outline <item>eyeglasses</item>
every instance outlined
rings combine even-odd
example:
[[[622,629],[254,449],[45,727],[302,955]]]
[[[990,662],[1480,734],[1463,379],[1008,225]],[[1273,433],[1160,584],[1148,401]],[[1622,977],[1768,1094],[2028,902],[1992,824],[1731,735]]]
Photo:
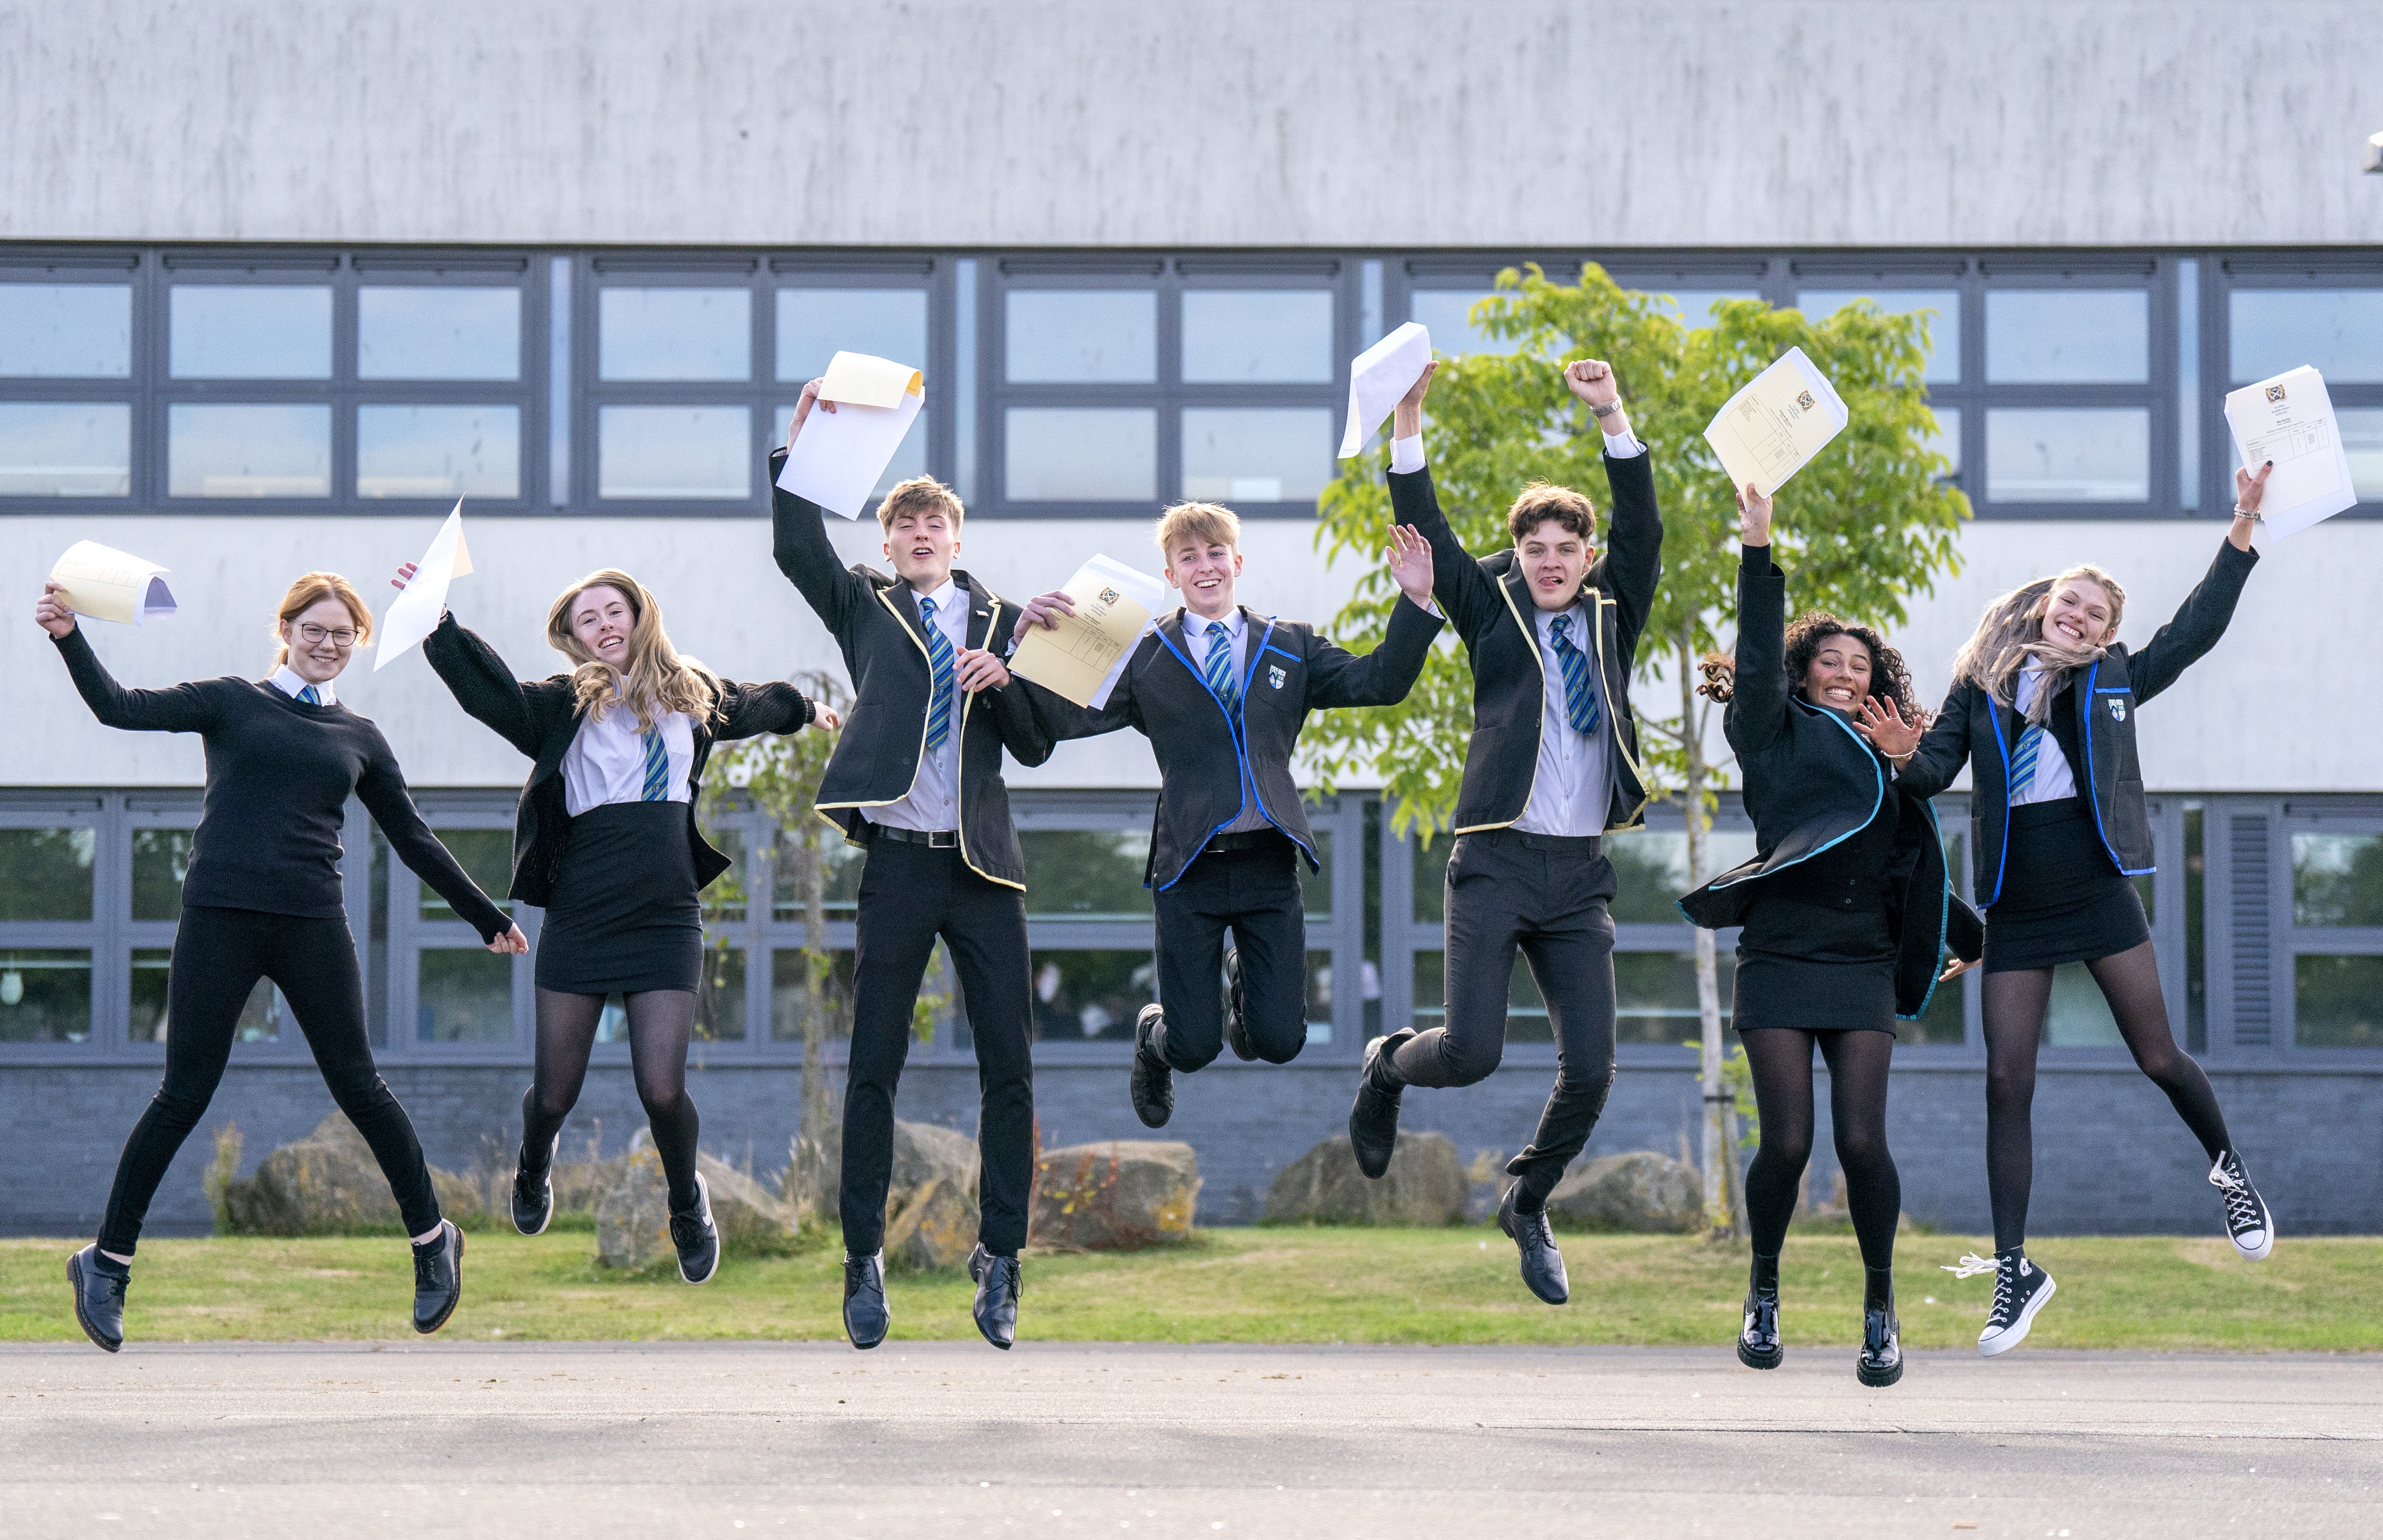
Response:
[[[337,651],[352,650],[359,639],[360,632],[353,628],[329,629],[308,622],[298,626],[299,636],[310,647],[318,647],[327,640]]]

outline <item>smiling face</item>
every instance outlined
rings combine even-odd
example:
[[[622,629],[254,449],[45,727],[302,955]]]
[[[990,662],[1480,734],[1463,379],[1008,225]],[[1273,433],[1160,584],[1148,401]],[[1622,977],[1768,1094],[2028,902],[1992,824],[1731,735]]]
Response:
[[[1868,647],[1860,639],[1843,632],[1822,637],[1808,666],[1802,694],[1811,704],[1845,714],[1852,714],[1870,692],[1875,665]]]
[[[2044,639],[2068,647],[2082,649],[2105,645],[2116,633],[2118,607],[2104,585],[2089,578],[2068,576],[2058,581],[2046,596],[2042,617]]]
[[[1589,541],[1562,523],[1552,519],[1541,523],[1521,536],[1516,546],[1517,561],[1537,608],[1547,610],[1561,610],[1573,606],[1595,554]]]
[[[1180,591],[1188,610],[1205,620],[1216,620],[1229,613],[1235,603],[1236,580],[1242,567],[1242,558],[1236,545],[1219,540],[1189,537],[1177,541],[1167,552],[1166,580]]]
[[[596,584],[581,591],[572,601],[568,617],[572,634],[589,655],[619,671],[627,669],[630,640],[637,617],[629,600],[618,588]]]
[[[894,514],[885,527],[884,551],[897,576],[920,594],[931,594],[946,582],[960,548],[957,529],[946,511],[939,507],[908,507]]]
[[[337,677],[352,659],[358,634],[357,621],[345,603],[335,598],[327,598],[316,602],[279,627],[279,635],[288,651],[287,665],[309,684],[321,684]]]

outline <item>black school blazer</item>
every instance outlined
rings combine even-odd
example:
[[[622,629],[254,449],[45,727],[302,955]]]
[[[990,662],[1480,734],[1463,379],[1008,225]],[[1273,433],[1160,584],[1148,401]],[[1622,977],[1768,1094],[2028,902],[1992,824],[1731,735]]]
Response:
[[[1036,701],[1054,739],[1086,737],[1130,726],[1148,737],[1163,775],[1144,884],[1164,890],[1180,879],[1210,838],[1239,819],[1246,804],[1245,781],[1264,818],[1295,842],[1315,870],[1315,841],[1289,764],[1305,718],[1313,708],[1393,705],[1407,696],[1444,621],[1402,598],[1394,610],[1380,647],[1356,656],[1317,634],[1313,625],[1263,618],[1241,607],[1246,655],[1235,708],[1229,714],[1206,683],[1197,641],[1186,638],[1184,610],[1159,618],[1141,640],[1103,709],[1087,710],[1046,691],[1037,691]]]
[[[855,844],[867,844],[871,830],[864,810],[901,801],[908,795],[924,758],[932,673],[916,595],[907,584],[861,564],[845,569],[825,533],[820,506],[775,487],[785,451],[771,454],[768,472],[773,490],[773,552],[776,563],[835,636],[856,694],[817,795],[816,811]],[[978,876],[1023,891],[1026,874],[1001,772],[1004,748],[1030,768],[1047,760],[1054,745],[1034,710],[1039,687],[1017,678],[1004,687],[962,695],[959,710],[959,847],[963,860]],[[957,568],[952,579],[969,597],[968,646],[1004,653],[1017,612],[986,585]]]
[[[492,647],[447,614],[425,643],[426,657],[468,714],[488,726],[535,762],[518,804],[510,897],[542,907],[549,906],[572,824],[561,767],[585,717],[569,673],[531,681],[518,680]],[[733,864],[704,840],[694,811],[712,743],[798,730],[814,719],[814,705],[790,684],[717,682],[722,695],[710,720],[694,722],[686,824],[698,892]]]
[[[2093,813],[2099,836],[2117,870],[2130,877],[2155,869],[2136,743],[2137,708],[2167,688],[2190,664],[2205,655],[2224,634],[2258,553],[2223,543],[2207,573],[2139,654],[2118,642],[2068,684],[2054,710],[2074,709],[2074,731],[2084,752],[2071,756],[2072,773],[2082,776],[2081,793]],[[1971,682],[1957,682],[1897,783],[1908,795],[1929,798],[1945,789],[1967,763],[1972,770],[1971,829],[1973,890],[1988,908],[2001,897],[2007,845],[2009,752],[2018,735],[2011,713]]]
[[[1546,684],[1533,601],[1511,548],[1477,561],[1461,545],[1440,511],[1428,469],[1388,476],[1396,519],[1417,528],[1434,547],[1436,597],[1467,648],[1474,674],[1474,729],[1467,749],[1453,828],[1458,834],[1508,827],[1522,817],[1536,782]],[[1650,451],[1604,462],[1611,492],[1607,549],[1587,573],[1580,596],[1593,612],[1614,790],[1606,825],[1608,832],[1637,827],[1648,798],[1628,691],[1636,647],[1650,610],[1661,571],[1662,527],[1654,490]]]
[[[1827,851],[1871,824],[1890,787],[1883,761],[1842,716],[1814,705],[1789,686],[1784,668],[1785,579],[1765,548],[1745,548],[1740,573],[1736,688],[1724,714],[1724,730],[1744,774],[1744,802],[1757,831],[1758,856],[1681,899],[1679,907],[1700,928],[1718,930],[1741,925],[1759,895],[1763,881]],[[1933,810],[1925,798],[1900,795],[1890,876],[1889,918],[1897,944],[1895,973],[1896,1011],[1906,1020],[1925,1014],[1947,948],[1966,961],[1981,955],[1983,931],[1980,916],[1953,891]]]

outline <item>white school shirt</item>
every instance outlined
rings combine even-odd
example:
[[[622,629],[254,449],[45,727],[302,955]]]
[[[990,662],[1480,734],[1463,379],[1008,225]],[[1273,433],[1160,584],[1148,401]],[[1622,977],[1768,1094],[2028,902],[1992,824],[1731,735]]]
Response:
[[[955,684],[949,731],[939,748],[921,755],[911,787],[904,798],[885,806],[862,809],[866,819],[880,825],[929,832],[958,830],[958,780],[962,711],[967,696]],[[949,576],[935,591],[918,597],[921,618],[940,630],[953,649],[956,669],[957,653],[967,646],[968,600]],[[932,711],[932,684],[931,666],[928,715]],[[928,600],[935,607],[930,621],[925,606]]]
[[[1599,661],[1594,612],[1579,600],[1562,611],[1533,610],[1545,684],[1538,759],[1531,794],[1513,827],[1520,832],[1572,837],[1601,835],[1609,814],[1613,784],[1609,750],[1611,709]],[[1553,643],[1553,621],[1561,615],[1572,616],[1566,639],[1583,655],[1598,704],[1599,721],[1594,734],[1584,734],[1572,727],[1563,676]],[[1405,474],[1423,469],[1425,462],[1419,436],[1393,441],[1392,470]],[[1620,434],[1604,436],[1607,454],[1617,459],[1645,454],[1647,448],[1626,428]]]
[[[285,663],[278,666],[266,682],[294,700],[311,684]],[[327,681],[312,686],[316,692],[321,705],[327,707],[337,704],[333,682]]]
[[[2047,721],[2039,744],[2032,779],[2028,787],[2010,795],[2009,806],[2020,806],[2064,799],[2078,795],[2073,771]],[[2044,671],[2040,666],[2031,665],[2023,669],[2015,691],[2016,709],[2022,719],[2043,687]]]
[[[574,818],[599,806],[645,801],[646,755],[644,737],[634,712],[616,696],[611,705],[590,712],[582,721],[562,763],[567,813]],[[663,713],[655,724],[662,735],[669,769],[669,783],[664,800],[684,803],[691,800],[690,782],[694,753],[693,721],[685,712]]]
[[[1248,647],[1250,644],[1245,616],[1237,604],[1218,622],[1212,622],[1185,608],[1182,613],[1182,625],[1192,661],[1204,684],[1206,680],[1207,654],[1212,642],[1210,624],[1222,623],[1230,650],[1232,672],[1237,694],[1248,675]],[[1270,828],[1269,821],[1261,811],[1246,764],[1242,768],[1241,811],[1220,832],[1242,832]]]

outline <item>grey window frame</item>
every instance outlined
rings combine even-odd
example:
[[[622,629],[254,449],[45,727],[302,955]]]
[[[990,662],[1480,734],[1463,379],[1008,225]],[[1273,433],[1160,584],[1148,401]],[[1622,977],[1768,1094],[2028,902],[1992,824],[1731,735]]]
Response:
[[[2273,896],[2273,1019],[2277,1027],[2269,1051],[2288,1064],[2369,1069],[2383,1068],[2383,1048],[2303,1046],[2297,1040],[2296,959],[2302,955],[2383,955],[2383,927],[2302,928],[2295,921],[2290,836],[2309,832],[2383,835],[2383,805],[2371,798],[2327,800],[2287,797],[2272,805],[2269,892]]]
[[[156,265],[139,251],[120,248],[45,248],[0,246],[0,283],[75,283],[130,287],[130,369],[123,377],[0,376],[0,403],[43,401],[121,403],[129,407],[128,490],[125,496],[73,498],[0,496],[0,513],[121,513],[129,510],[151,511],[162,487],[162,415],[153,404],[153,380],[163,369],[157,333],[148,324],[148,271]]]
[[[2383,290],[2383,254],[2371,247],[2340,252],[2265,253],[2213,252],[2201,253],[2201,340],[2202,508],[2216,516],[2229,516],[2235,500],[2233,474],[2240,464],[2223,413],[2224,395],[2242,384],[2232,379],[2230,297],[2244,290],[2347,289]],[[2336,409],[2383,410],[2383,382],[2342,383],[2327,380],[2327,394]],[[2383,499],[2367,498],[2336,518],[2383,518]]]

